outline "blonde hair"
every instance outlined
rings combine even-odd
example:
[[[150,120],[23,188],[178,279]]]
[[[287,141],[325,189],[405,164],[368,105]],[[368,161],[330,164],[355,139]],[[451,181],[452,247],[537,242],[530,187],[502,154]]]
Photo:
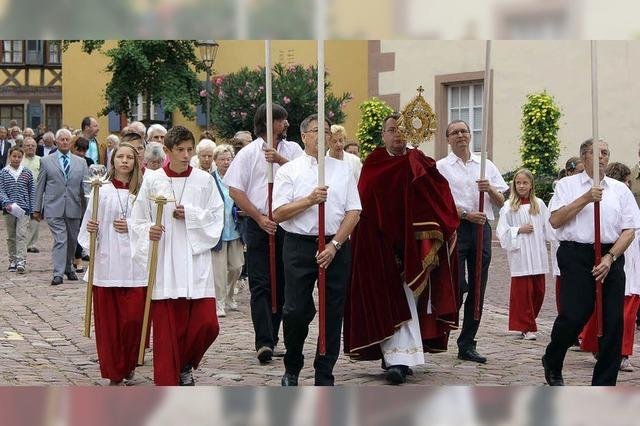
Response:
[[[331,131],[332,135],[339,134],[343,135],[346,140],[347,134],[346,129],[341,125],[333,124],[335,125],[331,125]]]
[[[124,142],[115,147],[110,159],[111,167],[107,175],[107,179],[111,181],[115,178],[115,162],[116,155],[119,150],[123,148],[127,148],[131,149],[134,154],[134,165],[133,169],[129,175],[129,191],[132,195],[137,196],[142,183],[142,174],[139,162],[137,150],[131,144]]]
[[[516,189],[516,178],[520,175],[524,175],[531,183],[531,188],[529,194],[530,209],[529,212],[532,215],[537,215],[541,212],[535,194],[535,182],[533,174],[529,170],[525,168],[520,168],[514,175],[511,184],[509,202],[510,200],[511,211],[517,211],[521,206],[521,200],[519,195]]]

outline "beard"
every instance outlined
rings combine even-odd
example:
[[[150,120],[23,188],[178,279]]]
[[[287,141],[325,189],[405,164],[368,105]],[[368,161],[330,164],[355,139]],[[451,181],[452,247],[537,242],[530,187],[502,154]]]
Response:
[[[287,131],[286,129],[277,135],[277,140],[282,141],[280,140],[285,140],[287,136]]]

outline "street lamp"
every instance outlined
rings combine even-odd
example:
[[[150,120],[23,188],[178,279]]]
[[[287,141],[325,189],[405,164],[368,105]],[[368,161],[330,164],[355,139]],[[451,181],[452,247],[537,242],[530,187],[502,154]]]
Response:
[[[206,70],[206,92],[207,96],[206,105],[206,129],[209,130],[210,126],[210,99],[209,92],[211,85],[211,76],[213,65],[215,61],[219,45],[215,40],[199,40],[197,44],[200,50],[200,55]]]

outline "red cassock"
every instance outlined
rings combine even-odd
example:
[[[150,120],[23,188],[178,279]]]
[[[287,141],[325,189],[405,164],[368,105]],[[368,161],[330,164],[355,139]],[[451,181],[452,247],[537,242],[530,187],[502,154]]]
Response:
[[[624,319],[623,328],[623,339],[621,351],[621,356],[631,356],[633,352],[633,348],[635,333],[637,313],[640,306],[640,295],[629,295],[624,297],[624,306],[623,315]],[[599,344],[597,336],[597,325],[595,319],[595,314],[593,314],[585,326],[580,336],[580,347],[582,351],[591,352],[595,353],[599,351]]]
[[[369,155],[363,166],[358,186],[363,209],[358,224],[351,237],[353,254],[352,279],[346,302],[344,331],[345,353],[357,359],[374,360],[382,357],[379,343],[388,338],[405,322],[412,319],[403,288],[404,281],[419,299],[417,308],[425,352],[436,352],[446,350],[450,330],[457,327],[458,272],[455,245],[455,231],[460,222],[447,180],[437,170],[435,161],[417,149],[410,149],[405,156],[390,156],[384,148],[378,148]]]

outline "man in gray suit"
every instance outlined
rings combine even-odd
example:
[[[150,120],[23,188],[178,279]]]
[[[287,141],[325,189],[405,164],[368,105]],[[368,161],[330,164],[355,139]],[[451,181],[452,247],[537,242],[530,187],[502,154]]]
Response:
[[[70,153],[71,133],[66,129],[61,129],[56,132],[57,152],[41,159],[41,167],[36,190],[36,201],[34,219],[40,221],[42,217],[46,218],[54,240],[52,253],[53,267],[53,276],[52,285],[63,284],[63,273],[71,281],[79,280],[72,266],[79,230],[86,202],[85,195],[86,184],[83,182],[88,172],[86,160]]]

